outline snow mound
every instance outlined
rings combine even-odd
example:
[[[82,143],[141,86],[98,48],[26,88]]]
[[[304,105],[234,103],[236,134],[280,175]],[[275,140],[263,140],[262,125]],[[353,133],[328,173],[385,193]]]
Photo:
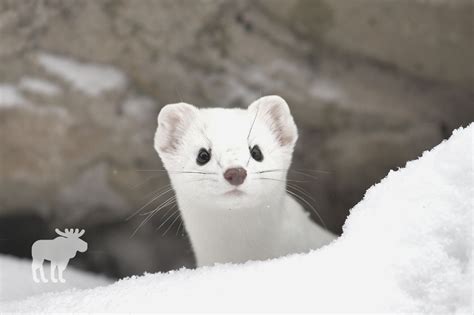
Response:
[[[64,273],[64,277],[67,283],[36,283],[32,280],[31,265],[31,260],[21,259],[10,256],[0,255],[0,302],[5,301],[20,300],[35,295],[48,292],[59,292],[72,289],[83,289],[96,287],[109,284],[112,282],[104,277],[76,270],[72,266],[68,266]],[[49,264],[45,263],[44,266],[45,275],[49,280]],[[0,310],[4,309],[0,305]]]
[[[69,83],[75,88],[84,93],[91,96],[97,96],[106,91],[123,87],[126,83],[126,77],[122,72],[111,66],[86,63],[82,63],[66,57],[44,53],[38,55],[38,60],[41,66],[51,73],[63,79]]]
[[[473,167],[474,123],[467,128],[455,131],[453,136],[402,169],[390,172],[386,178],[368,190],[363,200],[353,208],[346,222],[343,235],[328,246],[306,254],[293,255],[273,260],[234,265],[219,265],[191,270],[181,270],[164,274],[150,274],[121,280],[109,286],[86,290],[67,291],[62,293],[48,293],[23,300],[0,303],[0,310],[17,312],[104,312],[253,311],[372,312],[472,313],[473,294],[472,287]]]

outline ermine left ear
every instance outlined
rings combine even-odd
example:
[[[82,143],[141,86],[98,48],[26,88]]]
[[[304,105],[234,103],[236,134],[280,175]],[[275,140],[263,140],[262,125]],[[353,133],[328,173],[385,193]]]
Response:
[[[162,108],[158,116],[158,125],[154,141],[155,148],[159,154],[168,154],[175,153],[178,149],[182,142],[184,136],[189,127],[197,116],[198,109],[192,105],[185,103],[178,103],[174,104],[168,104]]]
[[[280,145],[284,147],[289,146],[294,146],[298,137],[297,127],[290,112],[289,106],[284,99],[276,95],[271,95],[262,97],[252,103],[248,108],[248,110],[256,115],[256,119],[262,120],[270,129],[277,139]]]

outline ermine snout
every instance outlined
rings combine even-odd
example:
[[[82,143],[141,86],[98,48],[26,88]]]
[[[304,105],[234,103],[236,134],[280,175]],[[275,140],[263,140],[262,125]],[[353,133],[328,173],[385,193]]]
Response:
[[[224,178],[232,185],[236,186],[240,185],[245,181],[247,174],[246,170],[241,167],[237,167],[239,168],[230,168],[226,170],[224,174]]]

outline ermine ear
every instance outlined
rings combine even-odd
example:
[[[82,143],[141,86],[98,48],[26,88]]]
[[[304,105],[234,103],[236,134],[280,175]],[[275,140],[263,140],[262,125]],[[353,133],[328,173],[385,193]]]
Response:
[[[175,104],[168,104],[162,108],[158,116],[158,126],[155,134],[154,145],[158,153],[175,153],[181,143],[187,129],[193,121],[197,117],[198,109],[192,105],[185,103],[177,103]]]
[[[262,97],[252,103],[248,108],[248,110],[255,114],[256,119],[262,119],[264,123],[268,126],[277,139],[280,145],[284,147],[287,146],[294,146],[298,137],[297,128],[295,124],[288,105],[284,99],[276,95],[271,95]]]

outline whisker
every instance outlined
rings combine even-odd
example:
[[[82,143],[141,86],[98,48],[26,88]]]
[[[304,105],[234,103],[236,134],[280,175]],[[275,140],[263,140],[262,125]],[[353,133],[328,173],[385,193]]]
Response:
[[[173,210],[177,207],[177,203],[173,203],[173,206],[168,209],[163,215],[162,217],[166,217],[167,215],[171,213],[173,214]]]
[[[138,214],[142,210],[162,196],[168,193],[173,191],[173,188],[171,184],[169,184],[147,194],[147,196],[148,196],[157,192],[163,189],[166,189],[160,193],[138,209],[133,213],[126,218],[125,221],[127,221]],[[211,181],[215,182],[219,181],[213,178],[200,178],[193,180],[187,181],[187,183],[196,182],[207,181]]]
[[[178,236],[180,230],[183,225],[183,220],[181,219],[176,232],[176,236]]]
[[[270,170],[266,170],[254,172],[254,174],[272,173],[275,172],[292,172],[300,174],[308,177],[314,179],[319,180],[319,178],[313,175],[307,174],[303,172],[295,170],[289,169],[272,169]]]
[[[312,205],[305,199],[301,196],[294,192],[287,189],[286,191],[293,196],[303,202],[310,207],[317,216],[325,228],[327,229],[327,226],[322,218],[318,212],[314,207],[313,205]]]
[[[165,236],[166,234],[172,227],[176,221],[176,220],[180,218],[181,214],[180,216],[179,211],[177,211],[178,215],[175,218],[171,223],[167,229],[163,234],[162,236]]]
[[[140,214],[142,216],[152,213],[173,203],[177,202],[176,197],[177,196],[172,196],[174,197],[169,198],[161,204],[154,209],[144,213]]]
[[[141,198],[142,200],[147,198],[163,189],[171,188],[171,184],[166,184],[168,185],[163,186],[148,193],[143,197]]]
[[[124,220],[128,221],[129,220],[136,215],[143,209],[160,197],[165,194],[171,191],[173,191],[173,188],[170,188],[165,191],[161,193],[148,202],[143,206],[141,207],[128,217]]]
[[[150,192],[145,195],[142,199],[147,199],[145,198],[149,197],[155,193],[156,193],[162,189],[167,188],[172,188],[172,184],[171,183],[157,189]],[[217,182],[219,181],[213,178],[199,178],[199,179],[187,181],[186,183],[190,183],[204,181],[206,180],[211,181]]]
[[[196,182],[207,181],[218,182],[218,180],[213,178],[202,178],[197,180],[185,182],[188,183]]]
[[[148,217],[141,222],[131,235],[130,238],[133,238],[141,227],[154,215],[152,214],[151,213]]]
[[[193,171],[169,171],[161,169],[141,169],[139,170],[135,170],[138,172],[166,172],[170,174],[199,174],[216,175],[219,174],[215,172],[211,172]]]
[[[311,194],[310,192],[301,186],[293,183],[289,183],[289,185],[291,185],[297,188],[299,188],[299,189],[307,194]]]
[[[313,169],[288,169],[288,171],[301,172],[312,172],[321,173],[330,174],[331,172],[323,170]],[[268,170],[269,171],[284,171],[287,169],[271,169],[273,170]],[[267,171],[267,170],[262,171],[264,172]]]
[[[287,170],[279,169],[272,169],[270,170],[266,170],[254,172],[251,174],[261,174],[266,173],[279,172],[283,172]]]
[[[309,174],[306,173],[301,171],[290,169],[289,172],[291,172],[303,175],[304,176],[314,179],[318,180],[321,179],[313,175]]]
[[[247,139],[247,143],[249,139],[255,123],[256,119],[258,115],[260,106],[257,106],[257,108],[255,116],[252,122],[251,127],[248,134]]]
[[[287,186],[293,189],[294,189],[310,199],[315,202],[317,201],[306,191],[302,188],[298,186],[295,184],[287,183]]]
[[[179,212],[179,210],[177,210],[175,211],[168,216],[156,229],[157,230],[159,230],[165,223],[169,221],[169,219],[175,215],[175,214]],[[175,206],[174,206],[169,210],[172,210],[176,208],[176,204]],[[168,211],[165,215],[169,213],[171,211]]]
[[[248,133],[247,140],[247,142],[250,148],[250,141],[249,143],[250,136],[252,131],[257,118],[259,112],[260,106],[259,107],[257,103],[257,108],[256,113],[251,125],[250,129]],[[246,165],[248,166],[251,159],[251,155],[250,154]]]
[[[287,179],[285,180],[273,178],[263,177],[257,177],[252,179],[272,180],[282,182],[292,182],[307,183],[308,181],[299,180],[295,180]]]
[[[219,173],[213,172],[208,172],[192,171],[172,171],[168,173],[175,174],[197,174],[212,175],[216,175]]]
[[[163,203],[158,207],[151,212],[139,225],[134,231],[131,236],[130,238],[132,238],[144,224],[145,224],[159,211],[169,205],[174,203],[176,207],[176,204],[175,197],[173,196]]]
[[[332,172],[323,170],[315,169],[295,169],[293,170],[299,171],[314,172],[318,173],[331,174],[331,173]]]

